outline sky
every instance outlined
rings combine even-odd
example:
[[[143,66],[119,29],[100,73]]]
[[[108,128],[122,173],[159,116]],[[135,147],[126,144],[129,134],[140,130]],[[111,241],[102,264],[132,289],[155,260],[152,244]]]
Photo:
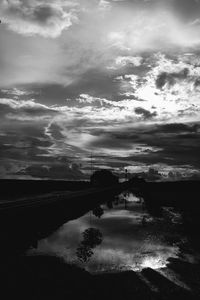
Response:
[[[130,173],[148,172],[149,168],[154,168],[166,178],[199,176],[200,172],[199,152],[200,148],[200,19],[200,1],[195,0],[55,0],[0,0],[0,7],[0,153],[0,178],[43,179],[86,179],[91,171],[91,159],[93,171],[100,168],[109,169],[119,174],[123,174],[125,169]]]

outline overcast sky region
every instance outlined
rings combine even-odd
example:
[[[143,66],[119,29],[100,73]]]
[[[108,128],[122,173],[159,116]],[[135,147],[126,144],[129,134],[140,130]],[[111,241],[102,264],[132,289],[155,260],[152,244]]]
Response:
[[[130,173],[146,171],[151,167],[157,170],[165,176],[198,176],[200,169],[199,151],[200,143],[200,0],[0,0],[0,7],[0,152],[0,178],[85,179],[90,171],[91,153],[94,169],[108,168],[122,175],[126,167]]]

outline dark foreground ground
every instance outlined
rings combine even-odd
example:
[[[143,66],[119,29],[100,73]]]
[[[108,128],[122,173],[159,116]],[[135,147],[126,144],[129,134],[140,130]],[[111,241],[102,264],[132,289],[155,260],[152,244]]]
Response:
[[[179,277],[182,284],[184,283],[186,287],[181,287],[169,279],[158,271],[153,270],[149,268],[145,269],[140,273],[130,271],[114,274],[110,274],[92,275],[85,271],[73,266],[65,264],[61,259],[55,257],[45,256],[32,256],[27,257],[14,257],[8,261],[3,261],[0,272],[2,277],[0,293],[1,299],[23,299],[36,300],[93,299],[140,299],[144,300],[151,299],[200,299],[200,267],[198,263],[194,265],[183,261],[179,259],[171,259],[168,268],[172,273]],[[163,269],[164,273],[167,270]]]
[[[4,179],[0,179],[0,201],[8,200],[14,200],[18,198],[25,197],[29,197],[31,196],[54,192],[63,191],[73,191],[82,190],[86,189],[90,187],[90,183],[86,181],[67,181],[45,180],[20,180]]]

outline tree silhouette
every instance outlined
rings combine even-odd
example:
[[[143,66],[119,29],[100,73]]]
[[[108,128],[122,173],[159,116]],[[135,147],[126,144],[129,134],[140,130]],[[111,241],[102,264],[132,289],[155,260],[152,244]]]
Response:
[[[97,186],[108,186],[118,184],[119,180],[117,176],[114,175],[111,171],[102,169],[102,170],[95,171],[91,176],[90,179],[92,185]]]
[[[94,253],[90,247],[88,246],[86,246],[81,243],[80,244],[76,251],[76,254],[78,258],[81,262],[87,262]]]
[[[93,208],[93,212],[92,210],[93,215],[99,218],[104,214],[104,211],[102,207],[101,206],[97,206],[94,210]]]
[[[94,253],[92,250],[102,242],[103,238],[102,234],[99,229],[93,228],[88,228],[81,234],[83,235],[83,239],[80,243],[76,251],[76,254],[78,258],[81,262],[87,262],[91,257]]]

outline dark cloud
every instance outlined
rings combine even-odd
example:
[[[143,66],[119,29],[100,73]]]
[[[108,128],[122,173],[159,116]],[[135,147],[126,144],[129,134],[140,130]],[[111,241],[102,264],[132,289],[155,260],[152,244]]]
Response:
[[[128,150],[135,146],[138,151],[134,155],[129,155],[127,151],[127,157],[123,157],[123,160],[119,155],[118,160],[124,163],[134,162],[138,162],[150,165],[153,164],[160,164],[164,163],[171,166],[176,165],[189,165],[193,168],[200,168],[199,156],[200,142],[200,123],[192,124],[179,124],[175,123],[173,124],[141,126],[134,128],[127,128],[121,131],[104,132],[98,131],[95,133],[99,135],[99,140],[91,143],[91,146],[96,147],[97,149],[101,147],[109,149],[118,149],[119,145]],[[141,146],[146,147],[146,151],[140,148]],[[145,151],[149,155],[144,155]]]
[[[175,73],[161,72],[163,73],[159,74],[156,80],[156,84],[157,88],[162,89],[167,83],[169,86],[173,86],[176,82],[178,80],[182,80],[187,78],[189,74],[189,69],[185,68],[179,72]]]
[[[198,123],[194,124],[174,123],[170,123],[172,124],[167,124],[155,125],[154,124],[153,129],[149,129],[148,132],[149,134],[153,134],[159,132],[163,134],[169,134],[167,133],[173,134],[173,133],[177,134],[186,133],[197,133],[200,127],[200,126]]]
[[[6,160],[12,159],[22,161],[28,163],[34,161],[45,161],[45,155],[48,155],[48,150],[50,146],[51,148],[52,143],[43,133],[41,129],[40,132],[36,133],[37,138],[30,134],[33,133],[34,129],[29,131],[27,127],[22,134],[17,127],[16,131],[12,130],[4,133],[5,135],[1,137],[0,152],[0,156]],[[22,128],[25,129],[25,126]]]
[[[94,97],[98,97],[110,99],[114,100],[119,98],[120,88],[119,82],[115,81],[114,80],[116,74],[110,74],[106,71],[102,72],[104,71],[97,69],[89,69],[75,82],[69,85],[66,89],[66,93],[67,97],[76,99],[75,98],[79,96],[79,94],[88,94]]]
[[[150,119],[158,115],[157,114],[154,110],[154,112],[151,112],[141,107],[137,107],[136,109],[135,107],[135,112],[137,115],[141,115],[144,119]]]
[[[130,0],[124,1],[128,3],[127,5],[131,5],[129,4],[135,5],[135,4],[139,6],[140,5],[147,8],[158,7],[161,5],[171,10],[177,17],[177,15],[182,19],[185,21],[189,21],[193,19],[200,14],[200,2],[197,0],[148,0],[138,0],[134,1]]]
[[[40,85],[34,84],[22,86],[26,89],[33,91],[34,97],[38,102],[50,105],[55,105],[55,101],[57,105],[66,105],[66,99],[71,99],[67,104],[69,106],[73,106],[76,104],[76,100],[80,94],[87,94],[94,97],[99,97],[113,100],[114,101],[121,100],[125,97],[120,94],[121,90],[120,81],[116,81],[115,78],[117,75],[121,74],[121,70],[116,71],[112,73],[106,70],[92,68],[82,73],[77,76],[77,80],[64,86],[60,84],[44,84]],[[123,70],[124,74],[133,74],[133,68],[130,70]],[[27,99],[27,95],[19,98],[23,98]],[[2,92],[2,98],[6,94]],[[1,97],[1,90],[0,95]]]
[[[199,158],[200,140],[200,134],[199,130],[200,128],[199,124],[187,126],[185,125],[182,129],[180,124],[178,128],[176,123],[174,127],[171,123],[171,127],[167,126],[156,127],[153,132],[146,130],[138,135],[138,139],[141,143],[145,143],[150,146],[155,147],[161,148],[162,149],[152,154],[145,158],[141,158],[141,161],[145,162],[150,161],[162,163],[164,162],[170,165],[176,164],[181,165],[187,164],[192,166],[196,168],[200,168]]]
[[[48,135],[49,133],[51,137],[56,140],[60,140],[61,138],[61,141],[64,137],[62,133],[61,134],[61,130],[60,128],[57,124],[53,123],[48,127]]]
[[[195,81],[194,85],[196,88],[200,86],[200,78],[197,78]]]
[[[16,175],[26,175],[38,178],[53,179],[57,179],[74,180],[83,179],[84,175],[80,170],[78,166],[79,165],[72,165],[72,167],[69,167],[66,163],[64,164],[56,163],[58,164],[50,165],[40,165],[36,164],[28,166],[27,168],[23,169],[16,173]]]
[[[32,15],[32,19],[37,22],[37,21],[43,23],[47,23],[48,21],[51,17],[56,15],[59,16],[59,15],[58,11],[57,11],[51,7],[47,5],[41,5],[37,7],[36,7],[33,12]]]
[[[20,101],[15,101],[8,99],[4,104],[1,100],[0,107],[1,116],[0,133],[1,137],[0,142],[0,156],[4,163],[4,167],[2,171],[0,171],[0,177],[5,176],[15,176],[18,170],[34,162],[52,163],[52,159],[49,158],[49,150],[53,143],[49,137],[45,133],[45,129],[48,123],[46,119],[48,108],[43,106],[38,105],[33,102],[20,103]]]
[[[175,13],[179,15],[183,20],[188,21],[194,20],[195,18],[199,16],[200,12],[200,2],[197,0],[171,0],[170,3],[171,7]],[[164,0],[166,1],[168,0]]]
[[[27,1],[19,0],[17,1],[4,1],[0,6],[2,12],[1,16],[10,29],[17,32],[22,34],[29,35],[38,34],[47,37],[55,37],[61,34],[62,31],[70,26],[73,18],[70,6],[69,6],[67,11],[64,4],[63,6],[61,1],[59,5],[59,3],[55,3],[48,1]]]
[[[59,153],[59,150],[65,149],[66,145],[58,142],[63,139],[60,127],[55,123],[51,122],[52,118],[58,114],[58,111],[47,107],[33,101],[24,101],[8,99],[0,99],[1,116],[0,133],[0,155],[1,159],[0,178],[32,178],[69,179],[79,179],[84,178],[84,176],[77,165],[71,163],[71,159],[66,156]],[[61,112],[59,116],[63,116]]]
[[[95,148],[106,148],[111,150],[114,149],[122,149],[127,150],[131,149],[132,145],[132,144],[129,139],[125,140],[122,139],[117,136],[117,134],[109,132],[96,132],[96,134],[98,137],[99,138],[94,141],[89,143],[89,146]],[[93,134],[95,134],[94,131]]]

